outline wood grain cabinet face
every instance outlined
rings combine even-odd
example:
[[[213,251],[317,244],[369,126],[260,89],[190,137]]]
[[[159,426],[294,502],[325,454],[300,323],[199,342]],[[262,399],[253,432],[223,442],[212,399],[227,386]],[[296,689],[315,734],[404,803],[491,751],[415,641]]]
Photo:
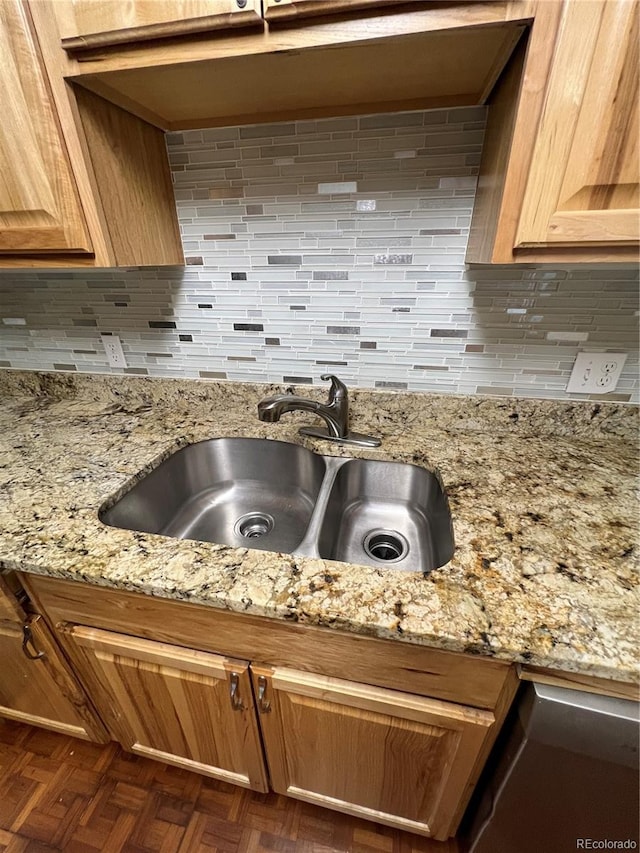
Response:
[[[523,204],[516,240],[516,247],[635,245],[640,239],[640,177],[638,107],[639,46],[638,0],[574,0],[565,4]]]
[[[265,758],[274,790],[325,807],[443,840],[454,834],[474,785],[517,690],[518,680],[513,667],[506,663],[319,628],[36,575],[20,575],[20,581],[37,606],[60,631],[60,642],[114,738],[133,751],[248,787],[266,791]],[[237,691],[243,712],[232,710],[230,676],[234,671],[239,677]],[[219,727],[223,727],[225,743],[218,744]],[[137,631],[146,638],[129,636]]]
[[[0,123],[0,253],[56,253],[90,253],[92,249],[62,136],[52,104],[51,97],[40,62],[40,57],[24,6],[19,0],[1,0],[0,5],[0,89],[2,93],[2,119]]]
[[[156,39],[200,33],[230,30],[262,24],[260,0],[135,0],[126,3],[121,0],[65,0],[61,10],[61,39],[63,48],[72,52]]]
[[[112,736],[128,750],[255,790],[268,791],[265,756],[273,789],[279,793],[420,834],[445,839],[454,834],[487,739],[495,724],[494,713],[401,692],[281,667],[267,667],[199,651],[84,626],[68,625],[62,627],[78,670]]]
[[[0,715],[16,720],[96,742],[106,742],[108,738],[106,732],[90,708],[84,693],[41,618],[24,612],[9,590],[4,580],[0,576]],[[25,629],[29,632],[26,636],[29,641],[23,646],[25,639]]]
[[[455,832],[459,807],[484,740],[495,719],[492,713],[394,691],[282,668],[251,667],[272,786],[279,793],[424,835],[445,839]]]
[[[66,630],[77,653],[80,674],[90,686],[93,699],[113,735],[128,750],[260,792],[268,790],[247,663],[211,654],[85,627],[74,626]]]

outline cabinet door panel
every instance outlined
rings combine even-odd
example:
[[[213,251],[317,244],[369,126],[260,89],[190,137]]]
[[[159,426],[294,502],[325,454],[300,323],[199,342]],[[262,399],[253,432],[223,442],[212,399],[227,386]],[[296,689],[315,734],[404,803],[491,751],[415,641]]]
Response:
[[[167,37],[181,36],[202,32],[231,29],[262,24],[260,0],[182,0],[134,0],[125,3],[121,0],[64,0],[64,5],[59,5],[57,13],[61,22],[62,46],[69,51],[79,51]]]
[[[273,787],[277,792],[426,835],[445,838],[455,831],[452,821],[485,738],[494,721],[493,714],[407,694],[286,669],[253,667],[252,671],[266,752]]]
[[[640,240],[640,187],[638,103],[638,0],[585,0],[566,4],[563,16],[516,240],[519,247],[534,247],[538,245],[630,245]]]
[[[91,252],[91,246],[59,127],[54,114],[36,46],[24,6],[17,0],[4,0],[0,4],[0,83],[2,114],[0,127],[0,252],[23,253],[48,252]]]
[[[72,627],[68,632],[81,657],[81,673],[91,687],[91,694],[113,734],[127,750],[263,792],[267,789],[247,663],[211,654],[84,627]]]
[[[26,617],[24,625],[31,631],[31,640],[26,650],[32,655],[43,653],[41,657],[30,659],[23,651],[22,645],[24,637],[22,627],[0,623],[0,715],[16,720],[96,742],[108,741],[105,731],[88,706],[84,694],[57,648],[53,639],[39,616]]]

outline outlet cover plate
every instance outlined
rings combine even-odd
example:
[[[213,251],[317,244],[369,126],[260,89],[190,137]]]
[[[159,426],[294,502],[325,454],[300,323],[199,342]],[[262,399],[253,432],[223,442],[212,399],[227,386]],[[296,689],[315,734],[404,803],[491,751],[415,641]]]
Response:
[[[105,349],[108,363],[111,367],[122,368],[126,368],[127,364],[122,347],[120,339],[117,335],[113,335],[101,334],[101,339]]]
[[[570,393],[593,394],[606,394],[614,391],[616,387],[627,357],[624,353],[578,353],[566,390]]]

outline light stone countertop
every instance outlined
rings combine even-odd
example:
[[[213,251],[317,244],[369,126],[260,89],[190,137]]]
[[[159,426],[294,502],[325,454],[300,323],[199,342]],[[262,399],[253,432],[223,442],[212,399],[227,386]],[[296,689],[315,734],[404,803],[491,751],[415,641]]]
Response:
[[[352,390],[352,428],[383,437],[380,449],[365,450],[299,437],[297,427],[315,420],[307,414],[287,415],[277,424],[260,424],[255,413],[258,400],[283,388],[240,383],[48,374],[1,370],[0,381],[0,567],[198,603],[219,608],[629,682],[637,681],[640,638],[638,583],[637,408],[609,403],[577,403]],[[107,527],[98,518],[99,507],[125,493],[140,476],[183,445],[218,436],[251,436],[292,441],[324,454],[397,460],[439,470],[449,497],[457,548],[451,562],[427,575],[164,537]],[[296,392],[323,400],[327,389],[303,387]]]

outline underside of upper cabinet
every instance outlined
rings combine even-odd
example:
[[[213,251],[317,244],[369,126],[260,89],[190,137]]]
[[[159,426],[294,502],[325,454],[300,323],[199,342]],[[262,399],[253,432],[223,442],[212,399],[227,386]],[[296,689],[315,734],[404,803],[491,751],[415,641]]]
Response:
[[[232,28],[225,32],[97,48],[65,58],[65,76],[165,130],[254,123],[301,118],[483,104],[522,33],[531,3],[473,2],[396,4],[353,3],[361,15],[314,16],[331,4],[312,3],[313,11],[308,19],[305,4],[284,4],[276,16],[273,5],[267,7],[276,20],[259,31]],[[69,2],[54,4],[59,18]],[[342,12],[351,5],[342,3],[331,11]],[[288,12],[294,15],[295,28],[289,24]]]

